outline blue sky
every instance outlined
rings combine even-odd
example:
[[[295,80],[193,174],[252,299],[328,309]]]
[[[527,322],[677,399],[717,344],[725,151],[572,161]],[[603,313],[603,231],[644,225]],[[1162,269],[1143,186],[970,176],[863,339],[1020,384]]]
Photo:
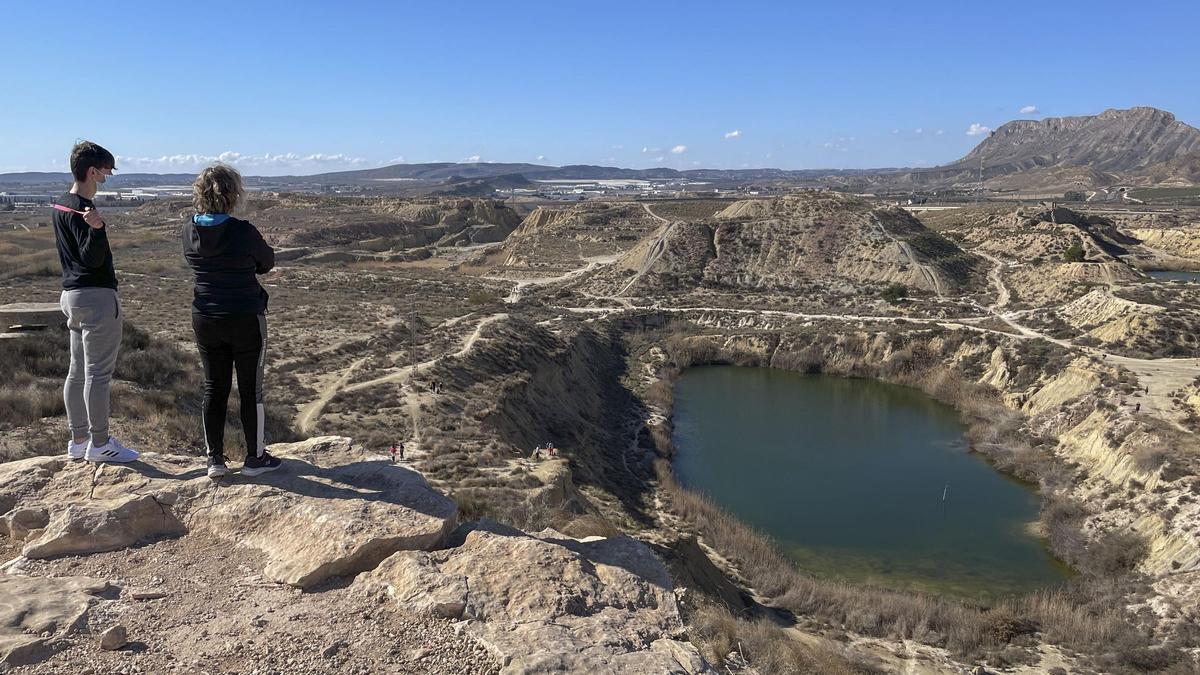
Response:
[[[851,2],[829,3],[763,2],[469,2],[432,3],[300,2],[289,3],[15,2],[6,7],[0,53],[9,73],[0,105],[0,171],[62,170],[74,139],[94,139],[117,153],[122,171],[190,171],[221,155],[251,174],[312,173],[401,162],[494,161],[625,166],[835,168],[933,165],[955,160],[984,138],[967,130],[996,127],[1011,119],[1098,113],[1110,107],[1156,106],[1200,126],[1200,60],[1195,50],[1200,2]]]

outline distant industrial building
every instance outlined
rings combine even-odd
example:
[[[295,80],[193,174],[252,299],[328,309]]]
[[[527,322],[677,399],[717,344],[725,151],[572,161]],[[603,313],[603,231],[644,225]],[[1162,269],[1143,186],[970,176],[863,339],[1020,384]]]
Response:
[[[29,206],[50,204],[54,200],[54,195],[44,194],[12,194],[5,192],[0,192],[0,205]]]

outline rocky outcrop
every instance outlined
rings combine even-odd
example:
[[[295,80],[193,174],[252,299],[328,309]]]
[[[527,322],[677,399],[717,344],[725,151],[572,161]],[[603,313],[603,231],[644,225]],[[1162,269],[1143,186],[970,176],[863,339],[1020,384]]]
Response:
[[[483,642],[504,664],[503,673],[566,672],[652,673],[691,673],[712,672],[693,646],[685,641],[670,577],[662,563],[646,545],[626,537],[574,540],[549,530],[533,536],[486,521],[459,534],[462,543],[445,551],[397,553],[355,583],[366,592],[383,591],[400,605],[468,622],[467,630]]]
[[[24,557],[42,558],[122,549],[145,539],[201,531],[265,552],[268,562],[263,574],[270,579],[306,589],[332,578],[364,571],[400,549],[430,549],[440,544],[456,521],[455,503],[431,489],[420,474],[390,464],[342,438],[326,437],[270,448],[286,461],[282,470],[250,480],[234,474],[218,483],[205,477],[195,458],[147,453],[131,465],[95,465],[43,457],[0,465],[0,532],[21,545]]]
[[[0,668],[37,662],[53,650],[53,644],[85,622],[88,610],[110,586],[106,581],[83,577],[33,578],[0,574]]]
[[[58,303],[12,303],[0,305],[0,335],[14,326],[59,326],[65,321]]]
[[[258,550],[252,578],[311,589],[338,577],[357,577],[350,588],[338,587],[361,601],[383,594],[393,597],[402,617],[417,613],[458,621],[478,649],[481,644],[504,664],[504,672],[712,673],[696,648],[686,641],[670,575],[649,546],[626,537],[576,540],[549,530],[535,536],[492,523],[468,525],[449,535],[458,515],[454,502],[432,489],[420,474],[368,453],[345,438],[324,437],[270,447],[285,463],[279,471],[250,479],[233,474],[219,481],[208,480],[196,458],[150,453],[128,465],[96,465],[48,456],[0,464],[0,543],[17,545],[21,555],[5,564],[0,579],[0,665],[40,661],[79,639],[67,635],[87,625],[88,611],[108,584],[87,578],[42,578],[60,557],[126,549],[161,537],[180,537],[175,550],[187,553],[190,537]],[[551,498],[586,508],[587,502],[572,483],[566,461],[546,461],[542,489]],[[118,648],[124,639],[90,640],[91,649]],[[167,593],[127,593],[131,600],[163,598]],[[98,612],[100,626],[112,616]],[[259,616],[250,625],[268,625]]]

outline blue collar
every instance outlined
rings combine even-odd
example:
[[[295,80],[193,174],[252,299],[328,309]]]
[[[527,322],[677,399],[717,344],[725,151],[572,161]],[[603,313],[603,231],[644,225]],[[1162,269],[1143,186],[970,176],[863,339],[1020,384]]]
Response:
[[[227,221],[231,217],[227,214],[220,213],[218,214],[206,214],[198,214],[193,216],[193,221],[196,225],[204,227],[219,225]]]

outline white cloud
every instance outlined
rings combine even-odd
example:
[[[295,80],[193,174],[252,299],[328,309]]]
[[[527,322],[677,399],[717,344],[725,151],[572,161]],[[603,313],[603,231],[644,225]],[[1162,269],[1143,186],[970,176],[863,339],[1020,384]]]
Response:
[[[658,154],[664,151],[660,148],[645,146],[640,150],[644,154]]]
[[[546,158],[546,156],[544,155],[538,155],[536,158],[537,161],[544,161]]]
[[[476,154],[467,157],[463,159],[463,162],[470,163],[480,163],[481,159],[480,155]]]
[[[670,151],[673,154],[684,154],[687,150],[687,145],[677,145],[672,147]]]
[[[405,163],[406,161],[405,156],[397,156],[386,161],[385,164],[392,164]]]
[[[375,163],[366,159],[338,153],[334,154],[316,153],[305,155],[292,152],[277,154],[264,153],[260,155],[246,154],[232,150],[213,155],[198,153],[184,153],[151,157],[117,156],[118,164],[123,171],[163,172],[185,172],[196,171],[215,162],[224,162],[235,166],[244,171],[258,171],[277,172],[282,171],[327,170],[331,168],[354,168]]]
[[[654,161],[659,162],[663,162],[665,159],[665,157],[663,156],[659,156],[655,158],[654,157]]]
[[[938,129],[935,133],[935,135],[939,136],[944,135],[945,132],[944,129]]]
[[[614,150],[623,150],[625,146],[623,144],[619,144],[611,147]]]
[[[972,123],[966,132],[967,136],[976,136],[988,134],[991,130],[989,127],[976,123]]]
[[[897,129],[893,129],[892,132],[892,134],[899,134],[901,130]]]
[[[1020,108],[1019,112],[1022,114],[1035,114],[1039,112],[1038,106],[1032,105],[1027,105]]]
[[[724,134],[724,139],[734,139],[739,138],[743,133],[739,130],[734,130]]]
[[[827,142],[823,144],[823,148],[831,149],[835,147],[833,142]]]
[[[924,132],[923,128],[916,128],[914,131],[915,134],[920,135]]]

